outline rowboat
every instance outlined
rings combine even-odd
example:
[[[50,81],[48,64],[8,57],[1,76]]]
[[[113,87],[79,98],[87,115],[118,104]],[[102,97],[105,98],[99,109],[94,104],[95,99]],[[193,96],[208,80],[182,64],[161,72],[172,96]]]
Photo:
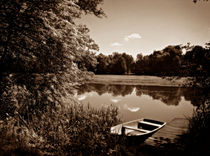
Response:
[[[111,135],[116,136],[123,136],[130,142],[137,142],[141,143],[145,141],[147,138],[151,136],[156,132],[166,125],[166,122],[159,121],[155,120],[142,118],[143,119],[139,119],[131,121],[116,125],[116,126],[111,127]]]

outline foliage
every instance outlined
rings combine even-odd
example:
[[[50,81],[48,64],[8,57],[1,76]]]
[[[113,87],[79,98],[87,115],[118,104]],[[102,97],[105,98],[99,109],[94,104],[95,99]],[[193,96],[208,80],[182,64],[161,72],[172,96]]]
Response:
[[[92,13],[96,16],[98,17],[102,17],[106,15],[105,14],[102,8],[98,8],[98,4],[99,5],[104,1],[102,0],[87,0],[89,1],[85,0],[79,0],[75,3],[79,6],[80,6],[81,10],[84,10],[86,14],[88,13]]]
[[[96,7],[103,1],[100,0],[95,2],[91,0],[82,0],[78,1],[72,0],[54,0],[36,1],[22,0],[18,1],[9,0],[0,2],[0,57],[0,107],[4,108],[1,112],[1,117],[5,118],[5,112],[11,113],[15,110],[19,112],[23,108],[27,106],[31,112],[39,108],[44,111],[44,107],[48,105],[57,105],[62,104],[62,100],[70,93],[74,84],[84,80],[86,74],[77,69],[75,62],[85,55],[89,55],[91,51],[98,50],[98,47],[88,34],[89,30],[86,26],[78,25],[75,24],[74,20],[81,17],[82,12],[94,14],[98,16],[102,15],[102,10]]]
[[[116,52],[111,55],[107,56],[100,54],[97,57],[98,65],[96,67],[95,73],[98,74],[130,74],[132,71],[133,66],[134,62],[134,60],[132,56],[125,53],[121,54]]]
[[[54,110],[48,107],[45,113],[38,117],[38,114],[33,114],[30,119],[23,119],[20,114],[16,112],[14,117],[8,116],[6,120],[2,121],[0,124],[0,150],[1,150],[0,154],[10,153],[19,151],[23,151],[26,153],[34,153],[42,155],[86,155],[87,153],[90,155],[106,155],[112,147],[111,145],[112,139],[109,132],[110,128],[113,124],[117,124],[119,120],[117,116],[118,112],[116,108],[111,106],[110,107],[99,110],[84,107],[83,105],[72,101],[68,101],[65,106],[58,108]]]
[[[84,53],[74,61],[78,66],[79,69],[83,71],[88,71],[95,72],[97,64],[98,64],[97,59],[94,52],[88,52]]]
[[[192,46],[189,51],[187,51],[184,57],[185,64],[184,72],[185,70],[187,74],[194,77],[194,85],[198,86],[199,84],[201,87],[205,87],[205,88],[210,86],[210,68],[209,70],[210,62],[210,48],[207,46],[204,48],[200,46]],[[208,46],[208,43],[207,44]]]
[[[86,110],[81,106],[76,106],[72,100],[68,101],[69,108],[65,108],[67,98],[71,98],[74,87],[86,79],[90,74],[86,72],[79,70],[77,66],[77,60],[85,61],[84,57],[98,49],[98,47],[88,34],[89,30],[86,26],[75,24],[75,19],[80,18],[82,13],[91,14],[101,17],[104,13],[98,6],[103,0],[94,1],[92,0],[48,0],[42,1],[38,0],[4,0],[0,2],[0,106],[0,142],[1,152],[11,152],[12,155],[18,152],[36,154],[44,152],[55,155],[64,152],[79,152],[78,147],[82,147],[85,153],[92,148],[92,152],[98,152],[105,149],[104,142],[100,140],[106,135],[104,128],[110,127],[116,120],[116,116],[115,109],[111,109],[98,111],[94,110]],[[87,64],[94,65],[94,60],[89,59]],[[81,129],[74,124],[80,122]],[[91,145],[89,149],[85,149],[87,144]],[[68,151],[76,147],[75,151]],[[86,134],[83,129],[87,130]],[[85,136],[80,135],[84,133]]]
[[[172,75],[176,75],[178,72],[179,67],[180,69],[181,59],[181,50],[180,46],[169,46],[160,51],[154,51],[151,55],[143,57],[138,58],[137,62],[136,60],[135,70],[134,73],[140,75],[138,74],[161,75],[165,75],[169,76]]]
[[[191,135],[191,137],[194,137],[194,141],[199,142],[199,144],[203,142],[204,143],[207,145],[209,144],[209,137],[210,137],[208,133],[210,129],[209,123],[210,121],[210,103],[209,98],[207,101],[203,101],[202,105],[200,105],[194,113],[192,119],[190,120],[189,129],[188,135]],[[202,140],[203,139],[205,140]]]
[[[208,67],[210,66],[210,52],[209,43],[206,43],[206,47],[196,46],[190,46],[190,44],[183,46],[182,45],[168,46],[162,50],[158,51],[154,51],[152,54],[144,56],[140,53],[137,55],[135,62],[132,56],[125,53],[121,54],[116,52],[111,55],[106,56],[102,54],[96,56],[98,64],[94,67],[97,69],[93,70],[97,74],[118,74],[120,75],[125,74],[146,75],[169,76],[197,76],[197,81],[200,79],[200,83],[207,81],[209,82],[209,79],[203,79],[209,77],[210,72]],[[183,49],[187,50],[185,54],[182,53]]]

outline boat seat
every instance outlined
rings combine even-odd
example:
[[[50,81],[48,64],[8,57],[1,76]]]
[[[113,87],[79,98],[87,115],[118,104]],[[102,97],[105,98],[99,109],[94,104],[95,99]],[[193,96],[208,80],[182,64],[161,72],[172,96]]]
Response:
[[[157,124],[149,122],[144,121],[140,121],[137,123],[141,123],[154,126],[159,127],[162,125],[158,124]]]
[[[132,127],[124,125],[122,127],[126,129],[128,129],[141,132],[143,133],[147,133],[150,132],[150,131],[142,129]]]

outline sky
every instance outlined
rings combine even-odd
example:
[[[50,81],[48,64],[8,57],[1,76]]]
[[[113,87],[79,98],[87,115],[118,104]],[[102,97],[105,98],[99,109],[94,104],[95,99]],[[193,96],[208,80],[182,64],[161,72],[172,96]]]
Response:
[[[90,30],[90,36],[98,44],[100,49],[98,53],[102,53],[106,55],[110,54],[113,52],[125,52],[135,57],[138,53],[142,53],[144,55],[149,55],[155,50],[160,50],[169,45],[187,44],[189,42],[193,45],[204,45],[205,43],[210,41],[210,1],[206,2],[201,1],[196,4],[192,2],[194,0],[104,0],[104,2],[101,6],[108,17],[98,18],[92,15],[82,16],[81,23],[86,25]]]

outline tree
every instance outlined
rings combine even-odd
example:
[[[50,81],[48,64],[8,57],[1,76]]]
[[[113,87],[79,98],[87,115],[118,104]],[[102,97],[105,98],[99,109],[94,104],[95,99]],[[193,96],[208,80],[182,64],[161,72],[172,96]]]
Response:
[[[114,52],[112,55],[110,65],[112,75],[113,74],[125,74],[127,71],[127,66],[126,61],[122,54],[118,53],[119,52]]]
[[[138,55],[137,53],[137,58],[135,63],[134,72],[133,70],[134,73],[139,75],[144,73],[143,67],[144,69],[143,65],[144,67],[143,62],[143,60],[144,58],[142,54],[143,53],[139,53]]]
[[[185,69],[188,74],[194,77],[194,85],[198,84],[205,87],[205,88],[210,86],[210,79],[209,81],[210,72],[209,68],[210,64],[210,50],[207,45],[206,48],[204,48],[200,46],[192,46],[192,48],[189,48],[189,49],[186,53],[184,57],[185,65],[186,65],[186,69]]]
[[[135,64],[135,73],[138,74],[139,74],[160,75],[176,75],[178,74],[181,67],[182,51],[181,47],[178,45],[175,46],[168,46],[162,50],[160,51],[155,51],[151,54],[147,56],[142,56],[142,54],[138,54],[137,56],[137,60]]]
[[[138,53],[140,54],[137,54],[136,63],[138,61],[142,61],[143,60],[143,56],[142,53]]]
[[[169,74],[176,75],[178,74],[181,64],[181,59],[182,53],[181,48],[178,44],[178,46],[169,46],[164,49],[163,48],[163,53],[164,57],[163,59],[164,69],[165,69],[164,71]]]
[[[88,34],[89,30],[86,26],[78,25],[75,24],[74,20],[81,17],[82,12],[83,13],[93,14],[100,17],[104,14],[98,6],[103,0],[92,1],[94,0],[81,0],[77,1],[73,0],[47,0],[43,1],[39,0],[20,0],[16,1],[12,0],[2,0],[0,3],[0,59],[0,104],[2,108],[5,108],[1,114],[4,119],[6,117],[5,113],[12,113],[14,110],[19,111],[28,105],[31,112],[43,106],[52,105],[57,106],[63,102],[63,98],[67,96],[71,89],[72,82],[81,80],[81,70],[78,70],[73,61],[85,54],[98,49],[98,47]],[[6,110],[8,106],[12,112],[7,112]]]
[[[126,73],[129,74],[131,73],[131,69],[134,63],[134,59],[133,59],[132,55],[129,55],[125,53],[123,53],[122,56],[125,60],[126,64],[126,69],[127,67]]]
[[[96,67],[98,63],[97,60],[97,58],[94,52],[85,52],[83,53],[82,54],[82,55],[74,60],[74,61],[77,65],[79,69],[83,71],[87,71],[96,72]]]
[[[108,72],[108,60],[107,62],[108,57],[107,57],[101,53],[97,56],[97,61],[98,63],[96,69],[96,73],[99,74],[108,74],[109,70]]]

